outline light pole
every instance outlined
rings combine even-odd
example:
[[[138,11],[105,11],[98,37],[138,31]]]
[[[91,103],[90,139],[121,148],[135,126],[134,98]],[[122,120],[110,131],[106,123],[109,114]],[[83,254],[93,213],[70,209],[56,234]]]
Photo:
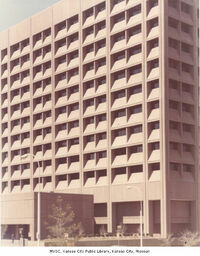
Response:
[[[140,245],[142,248],[143,244],[143,223],[142,208],[143,208],[142,205],[143,200],[140,200]],[[127,189],[135,188],[136,189],[139,191],[139,195],[140,193],[142,197],[142,191],[139,187],[135,186],[128,186]]]
[[[40,246],[40,209],[41,211],[40,206],[40,173],[41,175],[40,170],[40,164],[38,160],[37,163],[39,172],[38,183],[39,183],[38,198],[37,203],[38,201],[37,207],[38,205],[37,210],[37,238],[38,246]],[[25,154],[21,156],[21,159],[25,159],[29,156],[33,156],[31,157],[36,158],[34,154],[27,153],[29,154]]]

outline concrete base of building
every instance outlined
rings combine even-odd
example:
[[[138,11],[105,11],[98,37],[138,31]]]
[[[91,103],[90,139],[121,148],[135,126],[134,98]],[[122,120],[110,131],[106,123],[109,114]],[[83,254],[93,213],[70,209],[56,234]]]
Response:
[[[36,240],[37,228],[37,220],[38,222],[37,209],[38,205],[37,200],[38,198],[37,193],[23,193],[25,194],[6,195],[2,195],[1,200],[1,224],[8,226],[5,235],[5,239],[11,239],[20,240],[20,238],[33,241]],[[69,203],[75,215],[74,223],[82,223],[82,228],[86,234],[93,234],[94,230],[93,229],[94,210],[93,209],[93,196],[91,195],[70,194],[60,193],[40,193],[40,236],[41,240],[46,238],[47,236],[46,228],[45,224],[47,220],[49,215],[52,214],[51,210],[53,205],[55,202],[57,197],[61,196],[65,205]]]

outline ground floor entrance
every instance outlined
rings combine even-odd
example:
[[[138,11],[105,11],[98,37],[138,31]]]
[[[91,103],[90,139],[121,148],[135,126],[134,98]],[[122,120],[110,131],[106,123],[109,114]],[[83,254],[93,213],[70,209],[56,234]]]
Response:
[[[15,225],[2,225],[3,233],[4,233],[3,236],[4,239],[10,239],[19,240],[20,238],[29,239],[30,237],[30,225],[26,224],[17,224]]]

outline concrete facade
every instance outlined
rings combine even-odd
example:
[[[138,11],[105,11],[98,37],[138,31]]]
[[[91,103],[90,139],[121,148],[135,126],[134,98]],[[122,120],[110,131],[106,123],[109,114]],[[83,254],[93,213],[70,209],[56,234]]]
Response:
[[[143,233],[152,235],[157,234],[164,238],[171,233],[177,233],[185,229],[199,230],[199,216],[198,127],[198,59],[197,55],[198,41],[198,1],[194,0],[94,0],[63,0],[42,12],[5,31],[0,34],[1,66],[1,139],[2,157],[1,170],[2,195],[16,197],[27,192],[55,192],[83,194],[90,194],[94,196],[94,211],[95,233],[104,225],[108,232],[115,232],[118,225],[125,224],[128,232],[138,233],[140,200],[143,206]]]

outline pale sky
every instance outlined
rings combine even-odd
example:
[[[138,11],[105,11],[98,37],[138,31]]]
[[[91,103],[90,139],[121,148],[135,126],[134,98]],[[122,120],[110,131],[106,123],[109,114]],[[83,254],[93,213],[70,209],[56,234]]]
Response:
[[[2,31],[16,24],[33,15],[42,10],[61,0],[0,0],[0,31]]]

